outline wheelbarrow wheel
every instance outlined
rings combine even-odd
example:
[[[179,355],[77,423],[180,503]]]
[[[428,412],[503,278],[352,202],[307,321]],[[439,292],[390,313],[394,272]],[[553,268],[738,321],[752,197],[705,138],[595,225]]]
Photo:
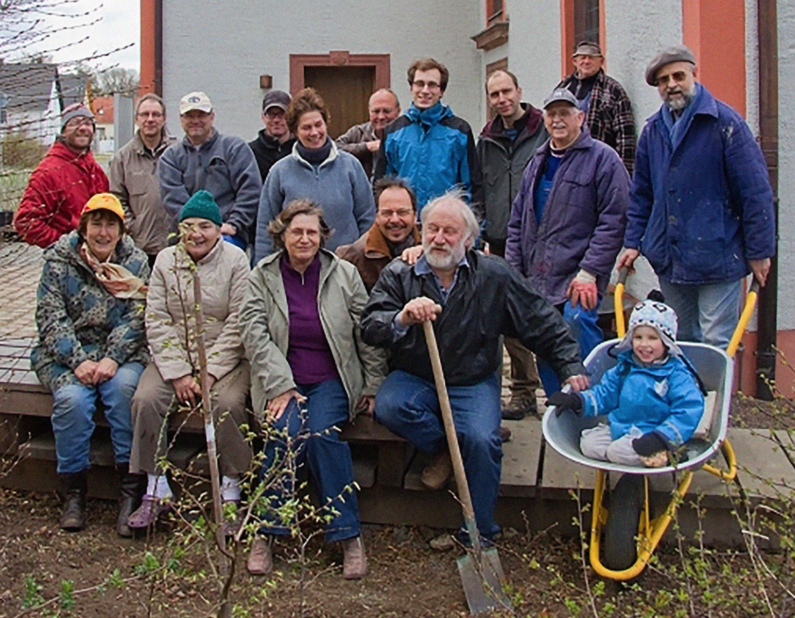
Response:
[[[609,512],[604,532],[604,563],[609,569],[618,571],[630,568],[637,560],[637,537],[641,512],[643,504],[643,477],[639,475],[625,474],[619,480],[610,494]]]

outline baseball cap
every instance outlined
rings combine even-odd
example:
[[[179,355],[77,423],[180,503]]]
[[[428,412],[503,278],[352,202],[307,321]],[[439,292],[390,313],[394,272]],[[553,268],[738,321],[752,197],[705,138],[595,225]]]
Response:
[[[290,103],[291,101],[291,96],[287,93],[280,90],[271,90],[263,97],[262,110],[264,114],[270,107],[277,107],[285,111]]]
[[[180,116],[194,110],[198,110],[207,113],[212,112],[213,108],[212,104],[209,98],[204,92],[196,91],[186,95],[180,100],[179,109]]]
[[[81,213],[82,216],[89,212],[100,210],[107,210],[117,215],[123,223],[125,219],[124,211],[120,201],[115,195],[108,193],[100,193],[91,197],[85,205]]]
[[[545,109],[553,103],[561,101],[566,102],[575,107],[578,107],[577,99],[567,88],[556,88],[546,99],[543,104],[543,108]]]

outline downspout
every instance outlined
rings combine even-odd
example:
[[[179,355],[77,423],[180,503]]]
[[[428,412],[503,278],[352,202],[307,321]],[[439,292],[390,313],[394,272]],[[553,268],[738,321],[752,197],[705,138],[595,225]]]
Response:
[[[777,11],[776,0],[757,0],[757,39],[759,46],[759,101],[760,145],[768,168],[769,178],[773,191],[777,236],[778,234],[779,207],[778,190],[778,60]],[[758,324],[756,396],[764,400],[773,400],[771,385],[775,379],[777,322],[777,256],[774,255],[766,286],[760,292],[758,308]]]
[[[155,34],[154,47],[155,65],[154,88],[155,93],[159,96],[163,97],[163,4],[163,0],[155,0]]]

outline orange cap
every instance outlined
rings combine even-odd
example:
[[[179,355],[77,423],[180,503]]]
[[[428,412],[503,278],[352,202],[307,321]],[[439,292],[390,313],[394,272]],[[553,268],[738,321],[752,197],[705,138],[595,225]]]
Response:
[[[108,193],[100,193],[91,197],[86,204],[81,212],[81,216],[89,212],[103,209],[114,213],[124,222],[125,218],[123,209],[120,201],[115,195]]]

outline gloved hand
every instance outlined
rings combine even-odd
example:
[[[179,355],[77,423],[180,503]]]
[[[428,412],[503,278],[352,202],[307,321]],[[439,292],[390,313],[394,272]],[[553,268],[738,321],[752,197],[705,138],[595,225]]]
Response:
[[[648,457],[659,452],[668,450],[668,444],[658,432],[653,431],[634,439],[632,443],[633,448],[638,455],[642,457]]]
[[[582,398],[577,393],[573,392],[566,393],[559,391],[549,396],[546,402],[547,407],[551,406],[555,406],[556,410],[555,409],[556,416],[560,416],[567,409],[572,411],[579,415],[582,413]]]

